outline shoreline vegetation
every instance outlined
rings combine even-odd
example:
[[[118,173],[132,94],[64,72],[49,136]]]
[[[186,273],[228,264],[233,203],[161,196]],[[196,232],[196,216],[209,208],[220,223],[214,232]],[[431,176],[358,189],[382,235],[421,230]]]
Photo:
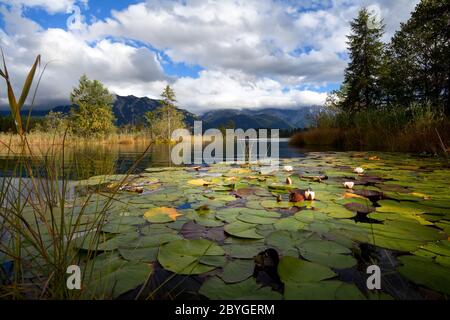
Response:
[[[39,132],[26,133],[28,142],[34,146],[56,146],[60,145],[71,146],[100,145],[121,145],[144,144],[148,144],[152,142],[149,135],[145,132],[127,133],[112,133],[104,136],[88,137],[81,137],[74,135],[67,135],[65,138],[63,134]],[[19,134],[5,133],[0,133],[0,150],[8,146],[15,147],[19,147],[23,145],[23,141]]]
[[[447,117],[437,118],[432,112],[409,118],[403,114],[399,117],[391,113],[382,111],[371,114],[366,113],[354,115],[351,120],[345,115],[336,115],[322,114],[318,116],[316,126],[305,131],[296,134],[290,138],[290,144],[294,146],[303,147],[313,146],[330,147],[347,150],[425,153],[447,155],[450,151],[450,121]]]
[[[389,43],[383,42],[384,32],[383,21],[365,9],[360,11],[358,17],[351,22],[351,32],[347,39],[349,61],[341,88],[329,94],[322,110],[317,116],[313,127],[292,137],[291,144],[299,146],[315,145],[340,147],[346,149],[360,149],[376,151],[424,152],[448,155],[450,143],[450,41],[448,31],[448,7],[445,2],[434,0],[423,0],[416,7],[409,20],[402,24]]]

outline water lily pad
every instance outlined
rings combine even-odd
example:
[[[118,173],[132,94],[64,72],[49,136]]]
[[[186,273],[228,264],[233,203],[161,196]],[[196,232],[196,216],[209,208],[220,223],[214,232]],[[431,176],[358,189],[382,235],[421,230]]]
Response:
[[[158,258],[159,263],[166,269],[178,274],[199,274],[208,272],[216,268],[213,266],[202,264],[199,260],[200,258],[206,256],[221,256],[225,254],[223,249],[211,241],[203,239],[198,239],[196,240],[176,240],[168,243],[160,247]]]
[[[336,276],[336,275],[330,268],[317,264],[303,260],[288,256],[284,256],[280,261],[278,267],[278,273],[282,282],[286,285],[292,283],[304,283],[317,282],[323,280],[332,278]]]
[[[217,228],[210,228],[199,224],[192,221],[188,221],[190,222],[185,223],[181,229],[180,234],[187,239],[207,239],[219,242],[223,241],[225,239],[225,235],[223,229],[219,227]]]
[[[198,211],[191,211],[186,214],[187,219],[188,218],[193,220],[200,225],[207,227],[219,227],[224,225],[224,223],[216,218],[214,213],[209,211],[203,213]]]
[[[240,221],[235,221],[225,226],[224,229],[227,233],[233,236],[241,238],[254,239],[263,239],[264,237],[256,232],[256,225],[254,224],[247,223]]]
[[[366,300],[365,296],[361,293],[355,285],[337,281],[319,281],[321,282],[303,283],[287,283],[285,286],[284,298],[288,300]]]
[[[156,261],[159,250],[159,247],[146,247],[142,248],[119,248],[119,252],[122,257],[127,260],[131,261],[152,262]]]
[[[306,225],[305,223],[300,221],[293,217],[287,217],[289,218],[284,218],[277,220],[274,224],[275,229],[279,230],[292,231],[297,231],[303,229]]]
[[[344,269],[349,268],[356,265],[357,261],[353,257],[349,255],[352,252],[349,249],[337,243],[331,241],[317,240],[310,240],[302,243],[298,246],[301,255],[306,259],[313,262],[326,266],[338,269]]]
[[[450,294],[450,269],[434,262],[430,259],[416,256],[403,256],[398,259],[403,264],[397,269],[400,273],[411,281],[415,283],[446,294]]]
[[[297,247],[299,245],[306,240],[313,234],[309,232],[296,232],[286,231],[282,231],[276,231],[270,234],[266,239],[266,244],[272,247],[279,249],[282,253],[282,254],[287,256],[298,257],[299,253]]]
[[[369,232],[368,242],[379,247],[406,252],[411,252],[416,250],[427,242],[440,240],[445,238],[445,234],[436,229],[414,222],[400,221],[387,221],[383,224],[359,224],[362,226]]]
[[[116,257],[108,258],[104,258],[100,258],[106,261],[95,266],[91,276],[90,273],[92,269],[91,267],[86,267],[86,274],[89,274],[89,280],[86,290],[87,294],[91,297],[111,299],[111,298],[115,298],[124,293],[131,290],[144,283],[151,275],[153,271],[152,265],[144,263],[122,260]]]
[[[172,208],[164,207],[160,207],[156,208],[153,208],[145,212],[144,217],[144,218],[150,222],[155,223],[164,223],[176,221],[177,217],[181,216],[182,215],[178,213],[176,209]]]
[[[200,263],[205,265],[217,267],[223,267],[226,263],[227,261],[225,256],[200,256],[198,260]]]
[[[227,245],[223,246],[224,251],[225,249],[226,254],[233,258],[244,259],[253,259],[260,252],[266,249],[267,248],[263,245],[258,245],[252,244],[238,245],[230,244],[232,245]]]
[[[247,279],[253,275],[255,265],[253,260],[246,260],[238,259],[230,261],[225,265],[223,269],[223,273],[219,274],[219,276],[224,282],[229,283],[235,283],[240,282]]]
[[[256,224],[271,224],[275,223],[280,216],[278,213],[261,210],[244,209],[241,212],[237,217],[238,220],[249,223]]]
[[[200,179],[196,179],[190,180],[189,179],[188,184],[196,186],[208,186],[212,184],[212,182],[201,178]]]
[[[237,299],[242,300],[280,300],[281,296],[278,292],[274,291],[269,287],[262,287],[261,285],[257,284],[255,278],[250,278],[242,282],[231,284],[226,284],[224,281],[217,277],[213,277],[206,280],[198,292],[212,300],[233,300]]]

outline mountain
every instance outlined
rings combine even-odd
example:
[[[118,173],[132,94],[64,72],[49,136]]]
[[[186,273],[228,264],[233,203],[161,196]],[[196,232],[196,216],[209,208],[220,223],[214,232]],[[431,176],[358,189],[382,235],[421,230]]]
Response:
[[[143,97],[141,98],[130,95],[131,96],[122,96],[116,95],[114,101],[113,108],[113,112],[117,120],[116,123],[119,126],[129,124],[135,125],[145,123],[145,113],[149,111],[153,111],[160,107],[162,101]],[[48,110],[32,110],[31,115],[35,117],[43,117],[51,111],[65,113],[69,113],[71,106],[69,105],[61,105]],[[197,120],[197,116],[184,109],[177,109],[184,114],[186,123],[191,126],[196,118]],[[0,111],[0,116],[6,116],[10,115],[10,111]],[[21,113],[24,117],[28,115],[28,110],[22,110]]]
[[[118,96],[117,94],[113,107],[113,111],[117,120],[118,125],[130,124],[134,125],[142,123],[145,121],[145,113],[149,111],[153,111],[157,109],[161,106],[161,101],[144,97],[141,98],[130,95],[131,96]],[[184,114],[185,118],[185,122],[190,126],[192,126],[194,121],[198,118],[196,115],[186,110],[178,108],[178,110]]]
[[[292,109],[279,109],[275,108],[238,110],[234,109],[220,109],[207,112],[200,117],[184,109],[177,109],[184,114],[186,123],[192,127],[194,120],[203,120],[203,129],[216,128],[226,126],[232,122],[235,128],[240,128],[246,130],[250,128],[259,129],[272,129],[289,130],[305,128],[311,125],[315,114],[320,111],[320,107],[315,106]],[[125,96],[116,95],[112,109],[117,120],[116,124],[120,126],[129,124],[134,125],[145,123],[145,113],[149,111],[153,111],[161,106],[161,101],[145,97]],[[50,111],[69,113],[71,105],[62,105],[54,108]],[[31,115],[37,117],[44,117],[50,110],[32,110]],[[10,115],[10,111],[0,111],[0,116],[6,116]],[[28,116],[28,109],[21,112],[24,117]]]
[[[320,111],[320,107],[313,106],[311,107],[304,107],[296,109],[278,109],[274,108],[258,109],[234,110],[236,109],[223,109],[206,112],[199,118],[204,122],[202,126],[206,129],[213,128],[217,128],[223,125],[233,122],[236,128],[240,128],[246,130],[250,128],[261,129],[259,128],[272,129],[289,130],[308,127],[312,124],[314,115]]]

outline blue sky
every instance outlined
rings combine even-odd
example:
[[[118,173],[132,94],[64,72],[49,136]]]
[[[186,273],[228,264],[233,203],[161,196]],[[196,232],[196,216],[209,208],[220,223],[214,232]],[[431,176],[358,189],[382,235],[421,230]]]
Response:
[[[238,0],[234,1],[196,0],[150,0],[146,1],[126,0],[113,1],[99,0],[0,0],[0,44],[4,50],[16,86],[20,87],[27,69],[37,54],[41,54],[44,62],[52,61],[46,71],[39,91],[37,103],[45,108],[67,101],[70,92],[83,73],[104,83],[110,91],[122,95],[148,96],[156,99],[166,84],[173,85],[181,106],[191,111],[199,113],[216,108],[258,108],[263,107],[296,108],[324,102],[327,92],[339,88],[347,61],[345,38],[349,31],[349,22],[364,5],[386,22],[386,39],[393,35],[400,22],[407,19],[418,0],[300,0]],[[0,104],[5,102],[4,92],[0,91]]]

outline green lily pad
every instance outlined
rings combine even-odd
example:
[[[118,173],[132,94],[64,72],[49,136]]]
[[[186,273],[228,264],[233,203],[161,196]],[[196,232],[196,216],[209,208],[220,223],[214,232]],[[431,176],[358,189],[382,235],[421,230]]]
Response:
[[[278,267],[278,273],[282,282],[286,285],[293,283],[302,283],[317,282],[323,280],[332,278],[336,276],[336,275],[330,268],[317,264],[295,258],[288,256],[284,256],[280,261]]]
[[[430,289],[438,291],[446,294],[450,294],[450,269],[434,262],[430,259],[416,256],[403,256],[398,259],[403,264],[398,269],[399,273],[418,285],[422,285]]]
[[[224,282],[229,283],[237,283],[247,279],[253,275],[255,264],[253,260],[245,260],[240,259],[234,260],[228,262],[223,269],[223,273],[218,275]]]
[[[251,244],[238,245],[232,244],[230,245],[226,245],[222,247],[225,250],[226,254],[233,258],[244,259],[252,259],[260,252],[264,251],[267,248],[263,245],[259,245]]]
[[[122,260],[114,257],[110,259],[105,259],[106,263],[102,263],[103,267],[96,266],[89,281],[86,290],[87,294],[92,297],[109,299],[116,298],[122,294],[131,290],[144,283],[151,275],[153,271],[152,265],[138,262]],[[87,268],[86,272],[89,274],[91,268]]]
[[[358,263],[353,257],[349,255],[352,252],[349,249],[337,243],[331,241],[317,240],[310,240],[302,243],[298,246],[301,255],[306,259],[312,262],[318,263],[322,265],[338,269],[344,269],[352,267]]]
[[[260,210],[245,209],[245,211],[241,211],[241,212],[237,217],[238,220],[248,223],[257,224],[271,224],[275,223],[280,216],[280,214],[273,212],[266,211]]]
[[[361,293],[355,285],[337,281],[319,281],[321,282],[303,283],[287,283],[285,287],[284,298],[287,300],[366,300],[365,296]]]
[[[379,247],[406,252],[411,252],[416,250],[427,242],[440,240],[445,238],[445,234],[436,229],[414,222],[400,221],[387,221],[383,224],[361,224],[369,233],[368,242]]]
[[[305,228],[306,224],[305,223],[298,220],[294,217],[286,217],[288,218],[283,218],[278,220],[273,224],[275,228],[275,229],[279,230],[292,231],[297,231]]]
[[[281,250],[282,254],[287,256],[298,257],[299,253],[297,247],[299,245],[306,240],[313,234],[309,232],[295,232],[280,230],[281,231],[276,231],[272,233],[266,237],[266,244]]]
[[[240,221],[236,221],[232,223],[225,226],[224,229],[227,233],[233,236],[241,238],[254,239],[263,239],[264,237],[256,232],[256,225],[254,224],[247,223]]]
[[[212,300],[280,300],[281,296],[278,292],[274,291],[269,287],[263,287],[257,283],[253,277],[241,282],[233,284],[226,284],[224,281],[217,277],[213,277],[205,281],[199,291],[199,293]]]
[[[216,267],[200,263],[200,258],[206,256],[221,256],[225,254],[223,249],[211,241],[202,239],[198,239],[194,240],[176,240],[168,243],[160,247],[158,258],[159,263],[166,269],[178,274],[199,274],[208,272],[215,269]]]

